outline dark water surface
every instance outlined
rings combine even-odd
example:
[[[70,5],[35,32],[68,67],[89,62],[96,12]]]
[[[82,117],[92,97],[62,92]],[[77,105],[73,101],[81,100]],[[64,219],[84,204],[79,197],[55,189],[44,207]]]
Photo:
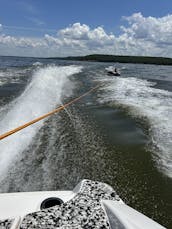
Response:
[[[105,68],[113,64],[107,63],[73,62],[47,59],[4,57],[0,57],[0,129],[2,133],[51,110],[80,95],[99,83],[100,88],[70,107],[46,120],[26,129],[15,135],[1,141],[0,146],[0,192],[7,192],[67,189],[72,189],[81,179],[86,178],[105,182],[113,186],[120,196],[126,203],[160,223],[168,228],[172,226],[172,141],[172,67],[166,66],[123,64],[115,64],[121,70],[121,77],[113,77],[106,74]]]

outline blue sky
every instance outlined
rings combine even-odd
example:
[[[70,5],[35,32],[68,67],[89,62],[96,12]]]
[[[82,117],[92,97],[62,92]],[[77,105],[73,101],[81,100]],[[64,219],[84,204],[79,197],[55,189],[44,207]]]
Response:
[[[128,41],[137,38],[138,43],[143,42],[143,39],[138,41],[138,33],[134,38],[130,31],[124,31],[121,26],[132,29],[134,29],[134,22],[138,28],[139,24],[139,16],[133,19],[135,14],[140,14],[142,17],[142,24],[147,19],[147,24],[151,23],[148,19],[151,17],[158,21],[158,19],[166,20],[169,26],[172,18],[164,18],[172,14],[172,0],[84,0],[27,0],[0,0],[0,35],[3,36],[0,40],[0,55],[5,55],[5,44],[7,49],[7,56],[10,52],[8,48],[14,51],[21,49],[21,38],[26,39],[26,43],[29,42],[29,46],[31,46],[31,39],[36,39],[43,42],[36,47],[43,45],[44,47],[48,37],[48,43],[45,45],[51,45],[52,40],[58,45],[57,53],[50,53],[46,55],[58,55],[58,49],[61,56],[63,46],[66,41],[66,33],[60,32],[60,38],[58,34],[60,31],[71,27],[72,28],[69,32],[83,31],[82,25],[86,25],[90,28],[85,30],[87,30],[87,38],[93,39],[92,38],[96,28],[102,28],[105,33],[104,37],[107,43],[108,38],[106,36],[114,35],[115,39],[109,38],[114,41],[114,47],[119,44],[119,37],[121,43],[128,35]],[[169,55],[160,51],[158,54],[158,48],[156,43],[155,52],[149,55]],[[139,50],[137,51],[132,50],[126,52],[134,55],[139,54]],[[76,46],[76,42],[71,43],[69,54],[73,53],[72,47]],[[37,55],[33,52],[31,53],[27,52],[27,47],[24,47],[26,55]],[[103,41],[103,35],[100,34],[104,32],[99,31],[101,46]],[[78,47],[82,48],[84,44],[79,43],[79,37],[78,39]],[[80,23],[76,29],[71,26],[77,23]],[[85,45],[82,54],[86,54],[91,51],[86,52]],[[38,56],[42,56],[40,46]],[[163,37],[162,42],[168,43]],[[59,47],[61,41],[64,41],[62,46]],[[168,25],[165,31],[169,33]],[[123,54],[122,49],[117,54]],[[155,30],[156,23],[152,22]],[[145,36],[145,41],[150,40],[151,34],[148,40]],[[126,17],[133,17],[129,19],[123,19]],[[99,49],[94,50],[101,52],[100,46]],[[105,46],[102,51],[102,52],[106,51]],[[25,52],[21,50],[21,56]],[[145,28],[140,27],[140,30],[144,30]],[[45,34],[48,35],[45,40]],[[9,37],[7,43],[7,36],[11,36]],[[160,42],[161,48],[162,50],[162,43]],[[69,42],[67,42],[66,44],[69,46]],[[87,50],[91,50],[89,46]],[[117,46],[114,50],[118,50]],[[77,50],[76,54],[80,54]],[[66,56],[68,54],[65,50]],[[75,36],[74,40],[77,40]],[[92,39],[92,45],[94,43]],[[66,51],[68,49],[64,47]],[[10,43],[9,38],[12,42]],[[162,22],[161,25],[164,26]],[[22,47],[24,43],[22,42]]]

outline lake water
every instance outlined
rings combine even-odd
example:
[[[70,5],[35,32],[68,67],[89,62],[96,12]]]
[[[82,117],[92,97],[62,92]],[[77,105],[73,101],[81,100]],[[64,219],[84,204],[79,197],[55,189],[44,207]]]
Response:
[[[122,64],[116,63],[115,65],[121,72],[121,77],[108,76],[105,69],[114,63],[81,62],[46,59],[9,57],[0,57],[0,132],[3,133],[37,117],[59,106],[84,93],[96,85],[101,85],[98,89],[81,100],[49,118],[23,130],[5,139],[0,142],[0,192],[6,192],[68,189],[72,189],[81,179],[86,178],[105,182],[111,185],[125,202],[168,228],[172,226],[172,141],[172,66],[166,66],[131,64]]]

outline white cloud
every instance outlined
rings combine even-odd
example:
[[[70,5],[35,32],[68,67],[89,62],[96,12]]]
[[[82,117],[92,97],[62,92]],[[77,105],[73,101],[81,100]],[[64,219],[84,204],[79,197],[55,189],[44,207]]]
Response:
[[[129,25],[130,26],[126,27],[121,26],[123,33],[119,38],[119,40],[123,40],[125,42],[130,44],[128,45],[135,43],[135,46],[138,47],[138,52],[140,49],[140,53],[142,53],[141,50],[143,50],[143,54],[148,55],[168,56],[172,56],[172,38],[172,15],[168,15],[161,18],[149,17],[145,18],[141,13],[136,13],[129,17],[124,17],[124,19],[128,21]]]
[[[132,37],[136,39],[143,39],[147,41],[151,41],[157,43],[161,43],[170,44],[171,46],[172,42],[171,38],[172,36],[172,15],[169,15],[161,18],[147,17],[148,18],[143,17],[141,13],[136,13],[129,17],[124,18],[130,23],[128,24],[132,25],[128,28],[123,27],[124,32],[130,37]]]
[[[90,30],[89,26],[85,25],[86,24],[81,25],[80,23],[76,23],[71,26],[67,28],[63,29],[58,32],[58,35],[63,38],[78,39],[83,40],[87,40],[88,38],[88,34]]]
[[[10,36],[1,35],[0,38],[0,44],[6,45],[9,46],[21,47],[21,48],[25,47],[26,48],[33,48],[38,47],[47,46],[46,42],[45,41],[40,39],[22,38],[17,38]]]
[[[9,53],[10,51],[17,50],[17,54],[22,56],[25,51],[25,55],[44,56],[57,56],[80,55],[85,55],[93,53],[122,54],[120,55],[138,55],[161,56],[167,56],[172,57],[172,15],[168,15],[161,18],[149,17],[145,17],[140,13],[136,13],[128,17],[123,17],[128,23],[127,27],[121,26],[121,33],[118,37],[113,34],[109,34],[100,26],[93,29],[85,24],[75,23],[66,28],[58,30],[56,36],[52,36],[46,33],[43,38],[25,38],[8,36],[1,33],[0,38],[0,54],[5,55],[5,50]],[[0,23],[0,31],[2,30],[2,26]],[[15,55],[13,52],[9,55]]]

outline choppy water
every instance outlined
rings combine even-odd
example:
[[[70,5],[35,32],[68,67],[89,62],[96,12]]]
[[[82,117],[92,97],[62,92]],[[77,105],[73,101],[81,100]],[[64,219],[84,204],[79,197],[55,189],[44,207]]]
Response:
[[[105,69],[111,65],[107,63],[74,62],[46,59],[6,57],[0,57],[0,132],[3,133],[55,108],[64,103],[82,94],[97,84],[102,84],[98,90],[63,111],[20,132],[0,142],[0,192],[7,192],[41,190],[72,189],[83,177],[106,182],[115,188],[120,196],[126,203],[142,212],[167,227],[171,227],[172,197],[172,105],[172,67],[166,66],[123,64],[115,64],[121,71],[121,77],[107,76]]]

